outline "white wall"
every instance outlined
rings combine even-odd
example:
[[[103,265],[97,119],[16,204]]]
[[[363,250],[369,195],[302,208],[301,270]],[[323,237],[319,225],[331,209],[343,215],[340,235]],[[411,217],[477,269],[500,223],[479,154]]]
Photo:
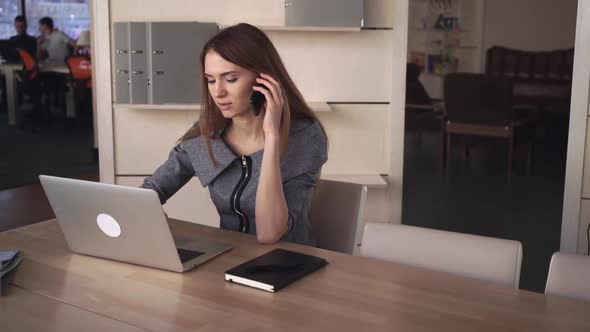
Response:
[[[577,252],[582,253],[587,244],[584,238],[582,229],[587,225],[587,218],[590,214],[589,206],[584,198],[583,192],[588,192],[581,185],[589,182],[582,180],[590,175],[587,171],[583,173],[583,169],[588,170],[588,164],[584,165],[584,156],[588,153],[586,140],[588,121],[589,98],[590,54],[590,1],[580,1],[578,5],[576,37],[575,38],[575,47],[571,105],[566,170],[560,251],[571,253]]]
[[[485,4],[484,31],[484,52],[491,46],[496,45],[533,51],[537,51],[569,48],[574,46],[576,23],[577,0],[486,0]]]
[[[562,223],[561,250],[567,249],[572,253],[586,254],[589,247],[587,231],[590,223],[590,130],[590,118],[588,114],[589,106],[588,93],[581,92],[577,97],[573,94],[573,104],[571,110],[570,120],[566,177]],[[584,69],[575,71],[578,75],[586,78],[584,83],[576,86],[578,90],[584,89],[588,90],[588,71],[589,67],[588,60],[584,61],[585,67],[578,65]],[[583,50],[587,56],[589,50]],[[575,109],[579,105],[579,109]],[[577,238],[575,236],[577,231]]]

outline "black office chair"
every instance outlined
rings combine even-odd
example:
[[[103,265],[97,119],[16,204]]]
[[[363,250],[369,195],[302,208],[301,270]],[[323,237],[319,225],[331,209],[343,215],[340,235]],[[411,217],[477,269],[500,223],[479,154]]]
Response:
[[[18,52],[23,64],[23,69],[19,74],[19,92],[21,96],[26,95],[28,96],[32,104],[32,108],[30,112],[22,112],[22,97],[21,100],[21,112],[23,115],[20,122],[21,129],[25,129],[27,124],[31,124],[31,131],[36,131],[37,127],[43,116],[47,116],[47,109],[41,105],[42,84],[39,78],[38,68],[36,59],[24,49],[18,49]]]
[[[512,106],[512,82],[510,78],[503,76],[494,76],[482,74],[464,73],[454,73],[446,76],[444,83],[445,116],[444,133],[443,137],[446,138],[446,166],[443,162],[443,166],[449,168],[452,137],[461,135],[466,138],[470,136],[506,139],[508,144],[507,169],[508,176],[512,175],[513,167],[513,153],[517,131],[524,133],[529,142],[529,150],[527,164],[527,171],[530,170],[532,154],[532,137],[530,128],[528,118],[515,113]],[[466,156],[468,152],[466,147]]]

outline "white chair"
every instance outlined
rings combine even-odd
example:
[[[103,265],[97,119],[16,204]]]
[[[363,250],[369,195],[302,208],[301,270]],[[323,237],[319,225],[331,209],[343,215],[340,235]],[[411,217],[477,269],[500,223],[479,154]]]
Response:
[[[552,256],[550,264],[548,277],[545,292],[547,294],[563,296],[582,300],[586,301],[590,301],[590,257],[582,255],[567,254],[558,252]]]
[[[311,212],[310,221],[314,237],[319,248],[351,254],[355,254],[355,249],[360,242],[361,220],[363,213],[367,192],[366,186],[358,184],[326,180],[319,179],[314,195],[311,207]]]
[[[389,261],[463,276],[518,288],[520,275],[522,256],[522,244],[517,241],[450,232],[403,225],[367,223],[364,231],[361,248],[361,255]]]

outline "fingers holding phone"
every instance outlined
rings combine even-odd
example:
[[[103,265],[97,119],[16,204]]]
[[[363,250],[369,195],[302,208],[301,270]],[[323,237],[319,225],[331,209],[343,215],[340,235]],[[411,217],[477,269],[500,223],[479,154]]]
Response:
[[[249,101],[251,111],[254,113],[255,117],[259,115],[266,100],[265,96],[259,91],[253,91]],[[262,86],[259,84],[257,84],[257,86]]]
[[[265,116],[263,125],[263,129],[266,134],[278,134],[284,105],[284,98],[282,88],[279,82],[268,74],[261,73],[259,78],[255,81],[259,84],[252,87],[255,92],[260,92],[265,98]]]

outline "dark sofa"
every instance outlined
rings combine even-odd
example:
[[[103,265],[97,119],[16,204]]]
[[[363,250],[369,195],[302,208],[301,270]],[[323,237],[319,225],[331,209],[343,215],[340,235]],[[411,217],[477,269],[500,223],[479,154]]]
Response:
[[[558,50],[537,52],[513,49],[497,46],[488,49],[486,55],[486,74],[507,76],[512,78],[513,84],[513,99],[515,104],[529,105],[547,111],[556,105],[569,109],[571,90],[574,52],[574,48]]]

